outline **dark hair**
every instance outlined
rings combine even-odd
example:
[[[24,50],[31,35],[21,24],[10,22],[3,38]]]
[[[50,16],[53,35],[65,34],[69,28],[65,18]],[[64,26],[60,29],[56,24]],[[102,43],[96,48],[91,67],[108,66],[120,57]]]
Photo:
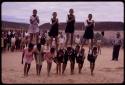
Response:
[[[37,12],[37,10],[35,9],[32,10]]]
[[[76,48],[80,48],[80,46],[78,45],[76,45]]]
[[[31,43],[29,43],[28,48],[33,48],[34,45]]]
[[[37,45],[37,48],[41,48],[41,44],[39,42]]]
[[[88,16],[92,16],[92,14],[88,14]]]
[[[97,50],[97,47],[93,47],[93,50]]]
[[[71,47],[67,47],[67,51],[70,51],[72,48]]]
[[[50,50],[51,53],[54,53],[55,52],[55,48],[52,47]]]

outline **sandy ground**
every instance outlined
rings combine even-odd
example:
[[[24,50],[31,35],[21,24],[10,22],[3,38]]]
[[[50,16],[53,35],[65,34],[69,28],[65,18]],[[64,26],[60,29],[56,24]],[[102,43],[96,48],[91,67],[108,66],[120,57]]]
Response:
[[[29,72],[29,76],[28,77],[24,77],[23,73],[23,69],[24,65],[21,64],[21,58],[22,52],[8,52],[2,53],[2,83],[36,83],[40,84],[41,83],[51,83],[49,84],[56,83],[122,83],[124,78],[124,58],[123,53],[124,53],[122,48],[120,49],[119,60],[120,61],[112,61],[112,50],[111,46],[110,48],[103,47],[102,50],[102,54],[98,56],[97,61],[96,59],[96,64],[94,72],[94,76],[91,76],[90,74],[90,70],[89,65],[90,65],[86,57],[82,71],[82,74],[78,74],[78,67],[76,63],[75,66],[75,73],[74,75],[70,75],[70,62],[68,62],[68,65],[65,71],[65,75],[56,75],[56,65],[57,64],[53,63],[51,71],[50,77],[47,76],[47,72],[46,63],[44,60],[43,67],[41,72],[41,76],[36,76],[35,63],[35,61],[32,62],[31,68]],[[88,48],[84,48],[86,49],[86,55],[88,51]]]

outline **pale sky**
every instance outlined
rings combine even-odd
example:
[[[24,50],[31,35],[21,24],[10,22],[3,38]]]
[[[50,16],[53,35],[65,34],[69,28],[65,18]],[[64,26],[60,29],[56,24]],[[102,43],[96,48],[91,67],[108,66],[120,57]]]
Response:
[[[3,2],[2,5],[2,20],[17,22],[20,22],[29,23],[29,19],[32,14],[32,10],[35,9],[39,10],[38,11],[38,15],[40,19],[40,24],[46,23],[51,21],[50,20],[52,16],[52,12],[56,11],[58,15],[59,22],[66,22],[67,15],[69,11],[70,8],[72,8],[74,9],[74,13],[76,18],[76,21],[84,22],[86,19],[89,13],[92,13],[93,15],[93,19],[96,21],[117,21],[124,22],[124,6],[122,2]]]

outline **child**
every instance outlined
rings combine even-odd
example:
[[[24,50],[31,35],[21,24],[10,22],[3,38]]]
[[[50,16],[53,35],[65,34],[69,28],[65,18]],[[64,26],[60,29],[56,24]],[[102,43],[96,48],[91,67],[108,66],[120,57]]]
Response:
[[[90,62],[90,66],[91,74],[93,77],[93,73],[95,66],[95,61],[97,57],[97,47],[93,47],[93,50],[92,47],[90,47],[88,57],[88,61]]]
[[[85,39],[82,45],[82,47],[85,43],[87,39],[91,39],[91,46],[93,46],[93,39],[94,35],[93,28],[95,27],[95,23],[93,19],[92,21],[92,14],[89,14],[88,17],[88,19],[86,20],[84,24],[85,24],[86,29],[85,30],[85,34],[84,32],[83,38]]]
[[[65,38],[63,35],[64,34],[61,34],[59,40],[60,48],[64,48]]]
[[[121,39],[120,34],[121,33],[117,32],[116,37],[113,41],[113,47],[112,60],[114,60],[118,61],[119,53],[120,48],[122,44],[122,40]]]
[[[74,28],[75,21],[75,17],[73,13],[75,12],[73,11],[75,10],[71,9],[69,11],[70,14],[67,15],[68,18],[66,27],[65,31],[66,35],[66,47],[69,39],[69,34],[71,34],[71,47],[73,43],[73,37],[75,26]]]
[[[58,38],[58,22],[57,13],[55,12],[53,12],[52,16],[54,17],[52,18],[51,19],[52,24],[51,22],[51,28],[49,33],[50,39],[51,37],[50,42],[50,48],[52,45],[53,38],[55,38],[56,46],[57,49],[58,47],[58,42],[57,44]]]
[[[16,46],[15,45],[16,39],[14,35],[11,39],[11,51],[13,52]]]
[[[76,45],[80,45],[80,36],[78,34],[75,38],[75,43]]]
[[[46,53],[44,57],[46,59],[47,63],[47,70],[48,76],[50,76],[50,72],[52,64],[52,61],[55,56],[55,48],[51,48],[50,51],[51,52]]]
[[[64,52],[63,61],[62,69],[62,73],[63,75],[66,68],[68,60],[68,53],[67,49],[63,49]]]
[[[40,42],[38,45],[37,43],[37,48],[36,48],[34,53],[35,55],[36,65],[36,69],[37,75],[40,75],[41,70],[42,66],[42,62],[44,61],[43,54],[43,47],[42,49]]]
[[[82,69],[85,57],[85,49],[83,48],[82,47],[80,51],[80,46],[78,44],[76,47],[77,56],[76,54],[76,60],[78,64],[79,71],[79,75],[81,73],[81,69]]]
[[[57,75],[59,72],[59,76],[61,73],[61,63],[63,62],[63,58],[64,54],[63,49],[59,49],[59,51],[57,53]]]
[[[70,61],[71,74],[71,75],[74,74],[74,70],[75,62],[75,58],[76,58],[74,50],[72,47],[68,47],[67,50],[67,55]]]
[[[45,45],[46,41],[46,38],[45,33],[43,33],[40,40],[41,45]]]
[[[39,21],[39,17],[37,15],[37,10],[35,8],[33,11],[33,14],[30,18],[30,26],[28,31],[30,34],[30,41],[31,43],[34,38],[34,43],[37,43],[38,39],[39,25],[38,27]]]
[[[30,70],[31,63],[33,60],[33,51],[34,53],[33,48],[33,44],[30,43],[28,46],[28,48],[25,48],[23,52],[22,59],[22,65],[24,60],[25,63],[24,68],[24,76],[28,76],[29,68]]]

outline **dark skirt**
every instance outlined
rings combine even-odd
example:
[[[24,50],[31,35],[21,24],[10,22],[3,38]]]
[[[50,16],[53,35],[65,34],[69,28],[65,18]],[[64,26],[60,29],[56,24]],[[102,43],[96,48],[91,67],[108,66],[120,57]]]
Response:
[[[82,64],[84,63],[84,59],[83,61],[82,57],[77,57],[76,60],[77,63]]]
[[[57,37],[58,35],[58,25],[55,25],[51,27],[49,34],[50,37]]]
[[[66,55],[64,55],[63,59],[63,63],[66,64],[67,64],[68,60],[68,56]]]
[[[76,63],[75,62],[75,56],[70,56],[69,58],[70,62]]]
[[[65,33],[74,33],[74,27],[75,29],[74,24],[75,23],[67,23],[65,31]]]
[[[93,28],[89,27],[86,27],[85,32],[83,36],[83,38],[88,39],[93,39],[94,35]]]
[[[88,57],[87,58],[90,63],[95,63],[96,58],[92,55],[88,54]]]
[[[118,60],[119,52],[121,46],[119,45],[114,45],[113,50],[112,60],[116,59],[117,60]]]

